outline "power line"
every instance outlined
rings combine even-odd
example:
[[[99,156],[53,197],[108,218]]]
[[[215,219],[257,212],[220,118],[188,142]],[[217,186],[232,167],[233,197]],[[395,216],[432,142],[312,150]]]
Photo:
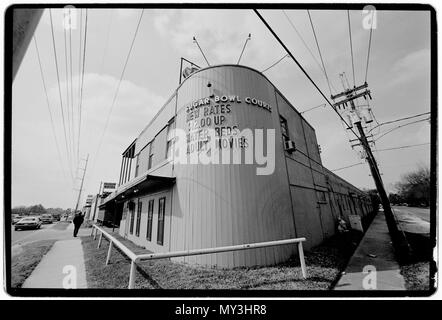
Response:
[[[308,45],[294,24],[291,20],[287,13],[286,14],[285,10],[281,10],[284,14],[289,23],[292,27],[298,36],[301,40],[305,47],[308,51],[318,67],[324,75],[326,75],[323,68],[322,68],[320,63],[317,59]],[[333,90],[336,91],[336,90],[333,85],[334,84],[330,82],[330,85]]]
[[[65,140],[65,144],[67,155],[69,155],[69,152],[67,144],[67,139],[65,122],[62,97],[61,90],[60,78],[59,73],[58,60],[56,51],[55,40],[53,24],[52,13],[52,9],[49,9],[51,28],[52,40],[54,53],[56,70],[58,86],[59,95],[61,110],[63,126]],[[72,170],[72,168],[69,164],[68,168],[69,167],[71,175],[72,180],[74,180]]]
[[[374,10],[372,10],[372,14],[371,21],[369,37],[368,49],[367,56],[366,68],[365,77],[365,83],[367,83],[368,72],[369,62],[371,46],[372,37],[373,25],[373,20]]]
[[[82,64],[82,35],[83,15],[83,9],[80,8],[80,15],[79,46],[79,51],[78,58],[79,56],[78,67],[79,67],[78,74],[78,116],[79,114],[78,128],[77,135],[78,133],[77,142],[77,151],[78,149],[77,158],[77,163],[79,163],[80,143],[80,127],[81,117],[80,113],[81,95],[81,90],[80,83],[81,85]]]
[[[317,109],[315,108],[325,107],[326,105],[324,102],[323,104],[307,109],[299,113],[302,114],[312,110]]]
[[[290,57],[288,56],[290,55],[286,54],[274,63],[265,69],[261,71],[263,73],[267,71],[275,66],[279,63],[284,59],[287,57]]]
[[[83,47],[83,58],[82,62],[81,81],[80,95],[79,108],[79,117],[78,136],[77,145],[78,153],[80,153],[80,149],[81,129],[82,107],[83,97],[84,75],[85,66],[86,54],[87,32],[88,23],[88,11],[86,8],[85,15],[85,26],[84,30]],[[80,32],[81,34],[81,29]]]
[[[359,140],[361,139],[360,138],[355,132],[348,124],[345,120],[341,115],[331,103],[325,95],[313,80],[308,74],[306,71],[297,60],[286,46],[278,36],[273,30],[267,22],[261,15],[258,11],[257,9],[253,9],[254,11],[268,29],[280,44],[286,51],[291,57],[296,64],[317,90],[325,100],[332,108],[339,117],[341,119],[357,138]]]
[[[352,45],[352,35],[351,30],[350,15],[349,10],[347,10],[348,24],[349,31],[350,47],[351,55],[352,67],[353,77],[354,87],[356,87],[355,75],[354,64],[353,46]]]
[[[307,11],[312,29],[315,40],[319,54],[322,65],[327,82],[328,88],[329,88],[330,96],[332,96],[332,93],[328,76],[326,70],[325,65],[323,59],[318,41],[314,27],[311,16],[309,10],[307,10]]]
[[[52,112],[50,106],[50,102],[47,90],[46,82],[45,82],[43,70],[40,57],[37,41],[35,34],[34,33],[33,38],[37,55],[39,67],[46,99],[51,125],[52,131],[55,142],[60,165],[64,176],[66,178],[63,165],[61,154],[58,142],[56,137],[56,133],[53,118]]]
[[[71,111],[69,97],[69,85],[68,76],[69,78],[68,69],[68,63],[67,42],[67,37],[66,26],[64,25],[65,21],[65,20],[64,19],[63,23],[64,46],[65,64],[65,81],[66,95],[66,99],[67,107],[66,105],[67,117],[68,139],[69,153],[68,155],[70,163],[71,167],[72,165],[72,136],[73,136],[71,132]],[[63,14],[63,18],[65,19],[66,12],[64,10]]]
[[[386,135],[391,132],[402,127],[413,124],[421,122],[430,120],[432,118],[425,118],[427,119],[423,119],[407,123],[403,125],[400,125],[389,130],[381,135],[382,136],[377,137],[375,141],[379,141],[378,140]]]
[[[372,128],[368,133],[369,133],[373,130],[381,126],[397,122],[414,118],[429,114],[432,112],[426,112],[424,113],[423,113],[415,115],[402,118],[390,121],[384,122],[380,124],[378,123],[376,119],[375,120],[378,124],[378,125]]]
[[[96,153],[98,154],[100,150],[109,122],[119,91],[120,86],[127,66],[130,57],[136,38],[142,18],[144,13],[144,9],[142,9],[133,38],[124,64],[116,90],[109,110],[106,120],[104,129],[100,139],[99,145]],[[95,162],[97,157],[95,157],[94,162],[93,168],[94,168]]]
[[[74,158],[77,152],[77,160],[78,158],[78,149],[76,153],[75,146],[75,129],[74,112],[73,87],[73,82],[72,51],[72,21],[71,10],[69,7],[69,53],[70,75],[70,91],[71,105],[72,119],[71,117],[72,123],[72,139],[74,153],[73,156]]]
[[[333,172],[337,171],[353,167],[364,164],[365,163],[358,163],[354,164],[347,166],[331,170],[329,170]]]
[[[382,149],[377,150],[378,152],[385,151],[401,149],[409,148],[419,146],[428,145],[431,143],[422,143],[420,144],[408,145],[397,147],[388,148]]]

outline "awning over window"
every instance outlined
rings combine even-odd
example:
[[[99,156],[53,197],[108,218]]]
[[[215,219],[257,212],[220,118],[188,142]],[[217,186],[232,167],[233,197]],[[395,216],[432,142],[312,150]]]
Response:
[[[104,199],[103,203],[98,206],[102,209],[106,207],[106,205],[114,201],[123,201],[128,198],[132,197],[138,194],[151,190],[153,191],[157,189],[166,187],[171,186],[175,183],[175,177],[169,176],[162,176],[146,174],[139,176],[124,184],[120,186],[113,192],[109,196]]]

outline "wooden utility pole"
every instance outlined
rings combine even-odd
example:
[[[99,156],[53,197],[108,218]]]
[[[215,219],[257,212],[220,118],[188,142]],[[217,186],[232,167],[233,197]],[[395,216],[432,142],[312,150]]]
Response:
[[[77,212],[81,195],[81,194],[83,187],[84,180],[87,167],[89,155],[88,153],[85,164],[85,168],[83,170],[83,174],[81,184],[79,191],[79,192],[76,204],[74,214]]]
[[[362,85],[351,89],[346,89],[345,91],[330,97],[334,100],[341,97],[344,98],[334,104],[335,109],[338,111],[343,109],[348,111],[348,105],[350,105],[350,110],[353,114],[353,124],[357,127],[359,134],[359,141],[365,152],[365,156],[370,168],[371,173],[383,207],[386,220],[390,235],[396,250],[401,258],[407,259],[411,254],[409,245],[403,232],[398,227],[398,223],[391,208],[390,203],[381,176],[376,160],[373,154],[369,143],[364,131],[362,124],[362,120],[355,105],[354,100],[362,97],[365,99],[371,98],[371,94],[367,82]]]

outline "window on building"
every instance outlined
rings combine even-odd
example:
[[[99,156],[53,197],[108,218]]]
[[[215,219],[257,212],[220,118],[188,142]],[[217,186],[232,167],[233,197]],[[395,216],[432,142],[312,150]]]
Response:
[[[149,200],[148,205],[148,211],[147,224],[147,228],[146,239],[149,241],[151,241],[152,235],[152,224],[153,218],[154,204],[154,200]]]
[[[153,159],[154,151],[154,142],[153,140],[150,144],[149,156],[148,165],[148,170],[152,168]]]
[[[167,128],[167,135],[166,154],[166,158],[168,159],[172,156],[171,154],[174,148],[175,138],[175,136],[171,134],[173,133],[172,131],[175,127],[175,120],[173,117],[169,122]]]
[[[321,191],[316,191],[317,197],[317,202],[321,204],[325,204],[327,203],[326,196],[325,192]]]
[[[281,130],[284,142],[290,140],[289,135],[287,120],[284,117],[280,116],[280,122]]]
[[[131,202],[129,202],[130,220],[131,218],[130,223],[130,234],[133,234],[134,224],[135,215],[135,211],[132,205],[131,206]]]
[[[135,232],[137,237],[139,237],[140,231],[141,214],[142,212],[142,203],[139,199],[138,201],[137,215],[136,228]]]
[[[158,221],[157,240],[157,244],[162,245],[163,245],[164,235],[164,228],[165,208],[165,197],[163,197],[159,199],[158,217]]]
[[[140,155],[138,155],[136,159],[136,164],[135,173],[135,177],[138,177],[139,169],[139,161]]]
[[[119,185],[125,184],[127,182],[133,178],[130,173],[133,173],[132,169],[132,161],[135,156],[135,141],[123,152],[122,157],[122,161],[120,174]]]

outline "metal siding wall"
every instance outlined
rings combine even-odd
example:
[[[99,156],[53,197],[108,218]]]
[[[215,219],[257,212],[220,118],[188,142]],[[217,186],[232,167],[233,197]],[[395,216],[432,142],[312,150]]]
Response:
[[[195,100],[209,96],[210,92],[206,85],[209,80],[216,95],[237,95],[243,100],[240,104],[232,103],[227,126],[237,124],[240,130],[247,128],[275,128],[277,135],[276,150],[276,171],[270,176],[256,176],[256,165],[184,165],[176,164],[175,169],[177,180],[173,198],[173,212],[171,250],[190,249],[283,239],[294,237],[294,224],[291,210],[289,189],[285,169],[274,88],[267,80],[254,71],[241,67],[227,66],[200,71],[187,79],[179,89],[177,95],[178,103],[177,128],[186,128],[185,111],[182,107]],[[288,259],[291,253],[296,251],[294,247],[286,248],[276,247],[174,259],[180,261],[220,267],[267,265]],[[244,97],[252,97],[268,102],[273,108],[271,113],[263,109],[245,103]]]
[[[160,191],[152,194],[144,195],[138,198],[132,198],[131,200],[135,202],[135,209],[133,234],[128,233],[127,238],[136,244],[143,247],[153,252],[166,252],[170,251],[170,240],[171,206],[172,206],[171,197],[171,191]],[[166,196],[165,207],[164,236],[163,245],[158,245],[157,242],[158,217],[159,199]],[[154,199],[154,205],[152,229],[152,236],[151,241],[146,240],[147,228],[148,201]],[[139,205],[138,200],[142,201],[142,209],[140,227],[140,232],[139,236],[136,236],[136,223],[138,212],[138,207]],[[125,223],[130,223],[130,215],[129,211]],[[120,231],[120,236],[125,233]]]
[[[304,248],[309,249],[316,245],[320,244],[323,240],[323,235],[321,222],[317,205],[316,191],[313,189],[303,188],[292,186],[291,188],[295,214],[296,218],[296,226],[299,234],[307,238]]]
[[[139,167],[138,172],[138,176],[148,170],[148,165],[150,149],[150,144],[148,147],[147,145],[144,149],[140,150],[140,151],[137,157]]]
[[[167,125],[168,121],[174,116],[175,112],[175,106],[176,96],[174,95],[163,107],[148,126],[142,131],[137,139],[137,141],[135,150],[135,154],[138,154],[142,148],[146,146],[160,131],[163,127]]]
[[[309,157],[313,160],[319,164],[321,164],[321,160],[319,152],[319,150],[314,129],[304,120],[302,120],[302,123],[304,130],[306,141],[308,153]]]

